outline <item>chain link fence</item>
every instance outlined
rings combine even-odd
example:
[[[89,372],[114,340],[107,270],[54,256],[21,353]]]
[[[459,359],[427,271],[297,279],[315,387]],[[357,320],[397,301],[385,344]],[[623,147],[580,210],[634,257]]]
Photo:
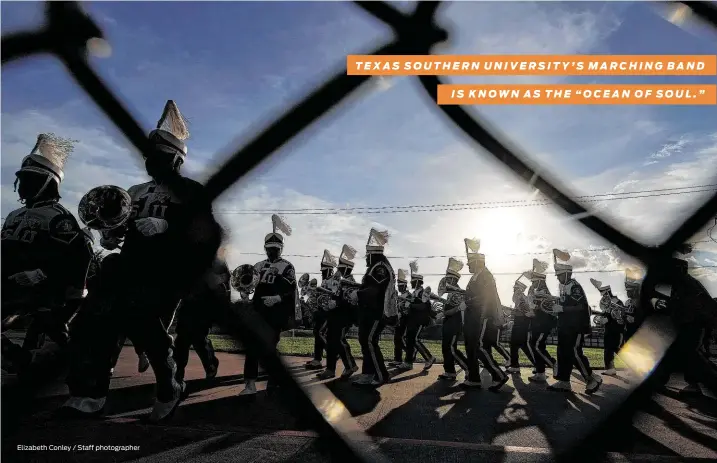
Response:
[[[575,201],[567,188],[548,175],[521,150],[508,144],[505,137],[459,106],[440,106],[435,105],[437,88],[443,81],[437,76],[419,76],[419,80],[425,90],[426,103],[431,105],[474,143],[477,151],[492,156],[525,182],[529,183],[576,220],[626,253],[641,261],[647,269],[647,277],[656,282],[671,282],[669,259],[676,247],[688,240],[717,213],[717,194],[705,202],[658,247],[649,247],[639,243]],[[45,24],[39,29],[2,36],[2,65],[34,55],[49,54],[60,60],[74,79],[137,149],[139,153],[150,153],[147,131],[141,127],[119,99],[111,92],[87,60],[88,54],[100,44],[104,34],[95,21],[84,13],[76,2],[46,2]],[[262,336],[262,321],[244,314],[236,334],[259,356],[269,373],[277,378],[287,405],[318,432],[320,445],[335,461],[385,461],[385,456],[357,427],[339,401],[325,388],[302,389],[284,366],[274,346]],[[342,68],[334,77],[316,89],[302,101],[244,144],[204,185],[212,201],[266,158],[284,147],[306,128],[318,121],[369,80],[370,76],[348,76]],[[412,13],[403,13],[383,2],[355,2],[356,6],[393,29],[395,39],[380,48],[363,54],[388,55],[429,55],[435,45],[448,39],[450,33],[435,22],[441,2],[418,2]],[[576,432],[570,444],[554,450],[557,461],[598,461],[604,459],[611,437],[620,433],[621,425],[630,424],[640,402],[651,393],[649,382],[644,381],[633,390],[618,409],[608,411],[602,423],[596,424],[587,432]],[[717,28],[717,8],[706,2],[682,2],[688,5],[696,16]],[[675,336],[662,342],[657,350],[665,352]],[[649,318],[642,327],[651,327]]]

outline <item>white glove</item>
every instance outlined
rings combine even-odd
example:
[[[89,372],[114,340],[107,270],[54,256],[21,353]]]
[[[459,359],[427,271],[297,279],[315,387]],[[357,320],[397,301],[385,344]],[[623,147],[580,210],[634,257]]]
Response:
[[[626,321],[627,319],[628,323],[634,323],[635,320],[634,317],[628,315],[627,317],[626,315]]]
[[[466,310],[466,306],[465,302],[461,302],[458,308],[460,312],[461,311],[462,312]]]
[[[270,307],[271,307],[276,304],[281,302],[281,297],[277,295],[278,296],[266,296],[262,298],[263,301],[265,306]]]
[[[110,237],[106,238],[102,237],[100,240],[100,245],[104,248],[110,251],[117,249],[122,240],[120,238]]]
[[[167,230],[168,226],[168,222],[166,220],[152,217],[137,219],[135,223],[137,229],[143,236],[150,237],[159,234],[163,233]]]
[[[563,307],[560,305],[555,304],[552,308],[554,313],[563,313]]]
[[[19,272],[12,275],[7,278],[10,280],[12,280],[16,283],[21,286],[34,286],[48,278],[41,269],[35,269],[35,270]]]
[[[328,309],[331,310],[335,309],[337,305],[336,301],[332,300],[331,299],[328,303]]]

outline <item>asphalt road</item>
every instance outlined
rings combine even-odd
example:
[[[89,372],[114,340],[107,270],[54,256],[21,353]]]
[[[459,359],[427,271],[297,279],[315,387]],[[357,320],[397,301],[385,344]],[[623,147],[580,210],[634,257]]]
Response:
[[[3,376],[3,456],[14,462],[62,461],[67,462],[124,461],[169,462],[218,462],[329,461],[318,451],[316,435],[297,421],[277,397],[268,397],[264,391],[265,381],[259,383],[260,393],[251,401],[236,396],[243,386],[243,355],[220,353],[219,376],[211,382],[204,380],[204,371],[193,352],[187,373],[190,395],[169,423],[149,426],[140,420],[149,413],[153,399],[153,377],[151,369],[143,374],[137,373],[137,359],[132,347],[124,348],[114,375],[105,418],[88,421],[59,421],[51,414],[66,398],[67,390],[61,383],[48,388],[29,404],[21,402],[12,376]],[[370,393],[340,381],[319,382],[303,366],[306,358],[284,357],[298,379],[313,392],[321,391],[324,384],[344,405],[357,424],[389,460],[530,462],[551,461],[551,448],[560,448],[596,424],[610,407],[617,405],[629,387],[623,380],[607,377],[603,387],[593,396],[584,395],[584,384],[574,377],[574,393],[566,394],[547,391],[526,381],[531,372],[525,369],[498,392],[460,390],[455,383],[436,380],[443,367],[438,364],[425,374],[418,363],[411,372],[395,373],[392,382]],[[678,395],[679,378],[672,387],[656,396],[634,422],[628,438],[616,443],[607,461],[687,461],[691,458],[717,460],[717,400],[711,397],[685,398]],[[130,449],[98,449],[98,445],[136,446]],[[39,450],[17,450],[21,446],[48,446]],[[19,420],[11,413],[19,409],[23,414]],[[51,451],[49,445],[68,446]],[[96,447],[80,450],[80,445]]]

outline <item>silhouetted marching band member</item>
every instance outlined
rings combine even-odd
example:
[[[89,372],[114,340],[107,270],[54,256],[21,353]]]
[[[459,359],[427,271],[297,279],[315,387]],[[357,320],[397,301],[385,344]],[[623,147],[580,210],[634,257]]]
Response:
[[[492,350],[497,342],[498,328],[497,324],[500,323],[500,303],[494,278],[490,271],[485,267],[485,255],[480,253],[480,241],[466,238],[465,242],[468,265],[469,270],[472,276],[466,289],[466,306],[464,328],[464,333],[468,365],[468,374],[466,380],[460,385],[465,388],[480,388],[481,384],[478,360],[490,374],[493,381],[489,389],[494,391],[499,389],[509,380],[508,376],[493,359]]]
[[[410,262],[411,278],[411,287],[413,290],[408,311],[408,315],[406,337],[406,361],[398,367],[401,369],[412,369],[417,352],[421,355],[424,361],[423,371],[429,370],[435,362],[435,358],[430,352],[420,338],[421,333],[425,327],[430,325],[432,316],[432,308],[430,296],[430,292],[423,287],[424,280],[422,275],[418,273],[418,266],[417,261]]]
[[[100,244],[106,249],[113,250],[121,246],[112,280],[113,289],[108,295],[111,315],[107,328],[108,338],[113,338],[114,347],[107,347],[107,357],[111,359],[119,335],[124,334],[147,355],[156,379],[156,399],[149,421],[158,421],[170,416],[181,401],[184,386],[175,380],[176,365],[173,358],[173,340],[168,331],[179,303],[200,277],[209,269],[221,242],[222,230],[214,219],[210,200],[206,197],[203,185],[181,175],[180,170],[186,159],[187,149],[185,141],[189,136],[187,123],[174,102],[169,99],[155,130],[148,135],[152,150],[145,154],[145,167],[152,180],[129,188],[128,192],[131,209],[128,220],[110,229],[103,230]],[[72,396],[65,406],[83,413],[97,412],[103,408],[109,385],[103,378],[84,379],[92,385],[71,392]],[[81,215],[91,216],[90,211],[80,211]],[[80,208],[91,206],[89,202],[80,204]]]
[[[468,361],[465,354],[458,347],[458,339],[463,330],[463,318],[466,307],[465,300],[465,293],[461,291],[458,282],[461,276],[460,272],[465,264],[459,260],[450,257],[444,279],[445,290],[447,295],[443,311],[442,340],[442,348],[444,373],[439,375],[439,379],[450,380],[456,380],[456,374],[455,362],[468,374]],[[438,295],[441,296],[440,283]]]
[[[397,272],[397,287],[398,291],[397,306],[398,321],[394,330],[394,360],[388,364],[396,368],[404,363],[404,353],[406,349],[406,337],[408,317],[408,310],[410,306],[409,298],[411,294],[408,289],[407,271],[401,268]]]
[[[322,360],[327,344],[328,320],[328,314],[326,306],[323,308],[317,305],[317,309],[313,314],[314,353],[313,359],[309,361],[305,365],[307,369],[314,370],[323,368]],[[335,262],[327,263],[325,258],[328,251],[325,250],[324,258],[322,258],[321,267],[321,273],[322,281],[320,286],[326,289],[333,274],[335,265]],[[319,293],[315,293],[316,301],[319,301]]]
[[[624,314],[625,307],[621,301],[612,294],[610,285],[603,286],[601,282],[591,278],[590,281],[601,294],[601,298],[599,306],[604,315],[600,316],[600,323],[604,328],[604,355],[605,371],[601,374],[614,376],[617,373],[615,368],[614,359],[624,342],[625,327]]]
[[[557,361],[548,351],[546,347],[547,338],[557,325],[556,315],[552,313],[552,306],[558,301],[551,294],[546,282],[546,272],[548,264],[533,258],[533,269],[530,273],[531,285],[528,290],[527,299],[534,316],[531,321],[530,341],[529,342],[535,361],[534,375],[528,378],[531,382],[545,383],[547,380],[545,372],[546,366],[550,368],[553,376],[557,375]]]
[[[361,346],[364,360],[362,374],[353,384],[361,386],[377,387],[389,381],[390,379],[379,344],[381,333],[384,327],[384,319],[385,315],[394,313],[396,309],[396,296],[395,277],[393,268],[384,254],[384,248],[388,241],[389,235],[387,231],[379,231],[372,228],[370,232],[366,248],[366,263],[367,269],[362,281],[361,286],[356,295],[359,305],[359,342]]]
[[[352,247],[344,244],[336,271],[330,279],[331,283],[328,287],[332,292],[327,318],[328,322],[327,337],[327,369],[316,376],[320,379],[329,379],[335,377],[337,359],[341,357],[344,367],[341,378],[346,379],[352,376],[358,369],[349,345],[346,339],[346,333],[352,324],[353,310],[350,294],[351,288],[345,283],[355,281],[350,273],[353,264],[352,260],[356,252]],[[325,250],[324,261],[335,263],[335,258]]]
[[[32,362],[33,354],[30,349],[38,347],[40,334],[44,333],[64,351],[68,340],[67,323],[82,302],[88,268],[93,255],[92,246],[73,215],[60,204],[59,188],[64,176],[64,166],[74,147],[74,141],[49,134],[40,134],[31,153],[24,158],[16,175],[15,187],[23,207],[9,213],[2,227],[2,303],[4,320],[13,315],[20,315],[18,319],[28,317],[32,320],[25,350],[2,335],[3,368],[24,376]],[[31,371],[40,374],[42,369],[39,365]]]
[[[531,321],[536,317],[530,305],[527,297],[524,293],[528,286],[519,279],[525,276],[530,276],[530,272],[525,272],[520,278],[515,281],[513,289],[514,290],[513,297],[514,308],[513,313],[513,326],[511,331],[510,352],[511,359],[509,368],[507,370],[508,373],[520,373],[519,352],[522,350],[532,365],[535,366],[535,359],[531,345]]]
[[[273,232],[266,235],[264,242],[267,259],[257,263],[255,268],[259,274],[259,281],[255,288],[252,304],[253,308],[265,321],[272,331],[274,345],[278,345],[281,333],[288,325],[295,315],[296,279],[295,270],[292,264],[281,257],[284,244],[284,237],[279,231],[290,237],[292,231],[290,226],[280,217],[274,213],[272,217]],[[247,352],[244,368],[245,388],[239,395],[251,395],[256,394],[256,380],[258,376],[259,360],[254,356]],[[274,379],[270,377],[266,388],[270,390],[276,387]]]
[[[584,336],[591,332],[591,311],[583,288],[572,276],[573,265],[565,263],[559,263],[558,259],[566,263],[570,258],[569,253],[555,249],[554,254],[556,275],[561,286],[559,303],[554,306],[553,311],[558,314],[558,361],[557,382],[549,386],[549,389],[559,391],[572,391],[570,380],[573,367],[577,368],[586,383],[586,393],[591,394],[597,391],[603,381],[600,376],[593,374],[589,361],[583,352]]]

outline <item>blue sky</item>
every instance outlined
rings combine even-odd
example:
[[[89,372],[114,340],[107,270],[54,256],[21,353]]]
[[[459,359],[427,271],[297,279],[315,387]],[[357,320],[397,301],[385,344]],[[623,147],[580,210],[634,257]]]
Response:
[[[147,130],[156,122],[167,99],[174,99],[192,124],[187,174],[200,180],[226,156],[227,148],[274,118],[278,112],[345,65],[345,54],[368,52],[390,38],[390,30],[349,3],[334,2],[313,3],[101,2],[83,4],[105,31],[114,51],[111,57],[92,62]],[[217,210],[403,205],[527,199],[530,192],[492,161],[486,159],[434,109],[414,79],[392,78],[369,83],[360,96],[350,99],[314,126],[248,179],[222,197]],[[518,107],[479,108],[482,116],[529,152],[575,192],[586,194],[679,187],[711,183],[717,163],[717,107]],[[444,7],[440,20],[452,30],[452,42],[440,46],[439,53],[717,54],[714,32],[679,29],[640,3],[476,3],[460,2]],[[371,226],[388,227],[394,234],[386,253],[398,256],[461,255],[463,236],[481,237],[495,272],[519,272],[528,267],[533,251],[554,247],[581,248],[606,245],[550,208],[536,207],[408,214],[287,216],[296,231],[287,241],[286,254],[321,254],[325,246],[337,252],[345,241],[361,249]],[[144,179],[129,145],[66,74],[58,62],[43,56],[2,69],[2,216],[17,206],[11,186],[19,160],[32,148],[37,132],[51,131],[80,140],[63,184],[64,200],[72,209],[85,191],[103,182],[127,187]],[[598,206],[616,225],[636,229],[636,236],[651,242],[666,234],[703,195],[693,194],[609,202]],[[259,257],[240,253],[261,252],[261,238],[271,224],[268,216],[224,214],[220,217],[232,231],[230,262],[234,266]],[[42,4],[2,2],[3,33],[40,23]],[[642,82],[645,78],[488,78],[468,77],[455,82]],[[589,269],[619,268],[625,261],[615,253],[585,253]],[[447,259],[420,260],[423,273],[443,273]],[[298,271],[317,271],[319,258],[293,258]],[[657,77],[649,82],[714,82],[714,78]],[[717,260],[710,243],[706,243],[698,261]],[[514,276],[500,279],[501,295],[506,298]],[[621,287],[619,273],[602,274]],[[396,260],[395,267],[408,268],[408,259]],[[702,271],[710,285],[714,274]]]

